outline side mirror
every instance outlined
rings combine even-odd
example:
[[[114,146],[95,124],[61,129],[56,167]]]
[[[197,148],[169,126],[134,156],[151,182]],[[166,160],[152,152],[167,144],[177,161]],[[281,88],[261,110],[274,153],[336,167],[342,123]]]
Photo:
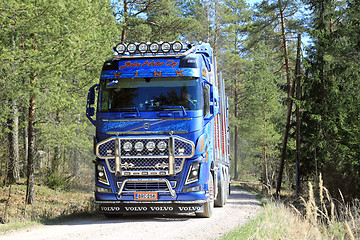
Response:
[[[217,112],[216,113],[215,106],[213,105],[217,105],[217,99],[214,98],[214,95],[213,90],[214,92],[213,84],[205,80],[203,82],[204,106],[204,120],[207,122],[212,120]]]
[[[86,111],[86,115],[87,117],[94,126],[96,125],[96,120],[95,120],[91,117],[95,115],[95,108],[91,106],[95,104],[95,91],[98,89],[99,85],[100,84],[94,84],[89,90],[87,100]]]

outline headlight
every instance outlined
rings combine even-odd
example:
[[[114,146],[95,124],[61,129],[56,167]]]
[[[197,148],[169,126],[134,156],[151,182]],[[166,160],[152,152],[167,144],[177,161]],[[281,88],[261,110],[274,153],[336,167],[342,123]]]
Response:
[[[160,151],[164,151],[166,149],[167,145],[165,141],[160,141],[159,143],[158,141],[157,147]]]
[[[189,170],[185,184],[186,185],[196,182],[199,180],[200,168],[200,163],[194,162],[196,163],[194,163],[190,166]]]
[[[106,173],[104,166],[99,164],[99,165],[96,166],[97,177],[97,181],[100,183],[110,186]]]
[[[143,150],[144,146],[145,145],[141,142],[136,142],[134,147],[138,152],[139,150],[139,152]]]
[[[132,149],[132,145],[131,142],[125,142],[123,146],[123,150],[126,151],[130,151]]]
[[[153,141],[149,141],[148,143],[147,141],[146,148],[148,151],[153,151],[155,148],[155,143]]]

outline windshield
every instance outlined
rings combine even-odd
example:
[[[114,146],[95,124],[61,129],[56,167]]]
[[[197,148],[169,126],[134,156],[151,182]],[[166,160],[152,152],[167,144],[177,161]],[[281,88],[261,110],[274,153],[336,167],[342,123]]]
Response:
[[[105,80],[100,83],[100,99],[99,106],[101,112],[126,111],[132,108],[141,111],[149,111],[170,110],[174,109],[178,110],[182,107],[186,110],[195,110],[202,109],[201,85],[198,78],[180,77],[170,78],[135,78],[115,79]]]

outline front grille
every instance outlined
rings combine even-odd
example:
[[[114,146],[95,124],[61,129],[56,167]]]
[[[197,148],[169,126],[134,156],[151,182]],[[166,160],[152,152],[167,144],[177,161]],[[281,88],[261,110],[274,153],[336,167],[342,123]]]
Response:
[[[168,158],[128,158],[122,160],[122,170],[125,171],[159,171],[159,172],[168,170]],[[182,158],[176,158],[175,161],[175,172],[177,173],[181,171],[185,158],[181,159]],[[115,158],[109,158],[111,159],[106,159],[106,162],[108,166],[110,172],[114,173],[115,171]]]
[[[115,157],[115,140],[113,139],[110,140],[102,143],[103,144],[98,144],[97,150],[98,154],[98,155],[106,157],[107,156],[111,157]]]
[[[163,182],[127,182],[124,187],[124,190],[129,191],[163,191],[168,190],[167,184]],[[170,181],[171,187],[174,188],[176,187],[176,182],[174,181]]]
[[[121,169],[122,175],[167,175],[169,170],[169,155],[173,155],[175,163],[174,169],[175,173],[181,172],[185,159],[193,156],[195,148],[193,143],[186,139],[175,136],[170,137],[154,137],[148,138],[140,137],[136,138],[122,137],[110,138],[99,143],[96,148],[96,155],[100,158],[105,159],[109,169],[113,174],[115,171],[116,163],[115,159],[116,151],[116,146],[118,146],[118,151],[119,157],[121,160]],[[154,143],[155,147],[153,150],[148,150],[145,145],[150,141]],[[141,142],[144,147],[141,151],[136,150],[134,147],[137,142]],[[166,149],[159,149],[157,144],[161,141],[166,143]],[[129,151],[124,151],[124,143],[130,143],[132,147]],[[173,141],[169,140],[173,137]],[[173,147],[168,145],[173,144]],[[118,140],[118,145],[116,143]]]

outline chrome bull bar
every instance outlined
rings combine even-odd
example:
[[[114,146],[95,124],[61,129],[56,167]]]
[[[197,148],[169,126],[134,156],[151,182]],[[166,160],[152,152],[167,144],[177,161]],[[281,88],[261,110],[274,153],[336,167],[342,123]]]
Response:
[[[111,137],[97,144],[96,149],[96,156],[101,159],[105,159],[110,172],[115,174],[116,177],[126,176],[165,175],[170,176],[179,173],[182,169],[185,159],[190,158],[195,154],[195,146],[193,142],[178,136],[127,136],[125,137]],[[152,144],[157,144],[160,142],[164,142],[166,148],[160,150],[158,147],[149,150],[145,147],[148,142],[152,142]],[[143,150],[136,150],[132,146],[130,150],[123,149],[126,142],[133,146],[137,143],[143,144]],[[111,160],[113,165],[110,164]]]

